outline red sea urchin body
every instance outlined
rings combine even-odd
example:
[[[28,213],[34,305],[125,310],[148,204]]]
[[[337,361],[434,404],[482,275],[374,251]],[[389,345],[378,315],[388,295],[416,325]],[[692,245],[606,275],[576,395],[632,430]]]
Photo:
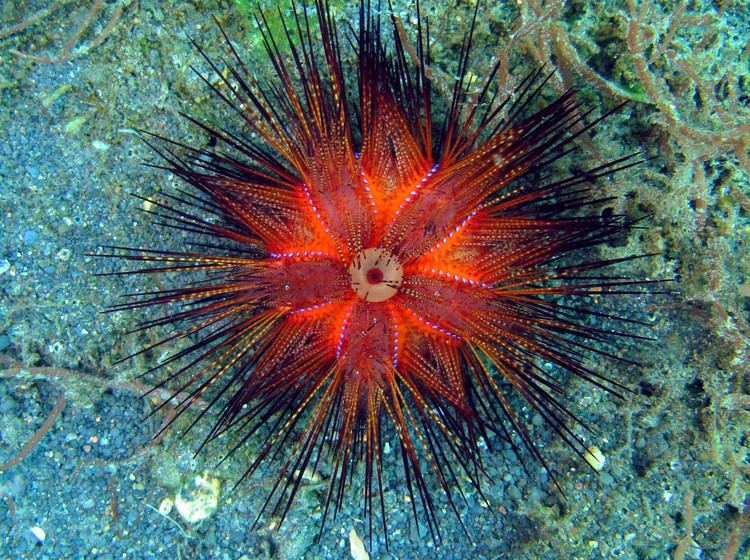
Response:
[[[407,488],[436,536],[435,507],[421,459],[427,459],[436,486],[443,489],[454,512],[452,493],[462,476],[476,487],[483,472],[479,440],[494,432],[510,442],[515,431],[534,457],[543,460],[510,403],[512,392],[523,398],[581,455],[585,446],[567,425],[576,420],[559,397],[565,391],[539,363],[553,364],[614,392],[620,386],[584,365],[587,351],[614,357],[597,347],[618,334],[592,326],[587,318],[613,319],[574,303],[574,299],[628,292],[637,282],[604,274],[600,269],[616,263],[572,258],[580,250],[593,247],[630,228],[622,217],[596,214],[595,179],[632,165],[630,156],[559,180],[544,176],[547,165],[570,152],[572,138],[591,127],[569,91],[536,112],[528,114],[543,84],[539,71],[525,78],[513,99],[498,101],[487,88],[471,96],[459,78],[442,127],[433,126],[428,44],[430,35],[420,21],[414,61],[396,31],[390,54],[381,36],[381,22],[364,2],[360,8],[360,26],[353,39],[358,62],[355,82],[346,80],[339,36],[325,1],[316,1],[322,52],[313,43],[307,16],[294,16],[287,57],[261,24],[278,80],[260,84],[230,45],[235,62],[224,71],[206,57],[221,83],[210,88],[239,114],[242,132],[195,122],[219,141],[220,149],[196,149],[160,138],[166,168],[194,189],[156,202],[163,223],[206,239],[186,252],[124,250],[120,257],[150,264],[139,273],[205,273],[208,279],[144,295],[120,308],[182,304],[182,309],[144,323],[144,328],[172,324],[175,330],[157,346],[182,338],[194,341],[165,362],[187,361],[169,379],[181,379],[179,415],[204,396],[219,413],[208,440],[236,428],[244,441],[265,424],[273,425],[247,475],[272,456],[281,456],[279,480],[267,502],[283,518],[291,504],[306,466],[317,463],[323,448],[330,454],[330,485],[325,510],[340,508],[350,470],[364,463],[366,511],[371,512],[377,494],[384,523],[382,443],[391,436],[400,447]],[[466,74],[472,35],[470,31],[460,56],[459,76]]]

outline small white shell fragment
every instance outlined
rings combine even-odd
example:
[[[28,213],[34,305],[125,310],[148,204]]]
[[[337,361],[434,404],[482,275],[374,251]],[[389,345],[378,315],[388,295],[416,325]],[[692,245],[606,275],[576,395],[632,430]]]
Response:
[[[109,150],[110,146],[107,143],[100,140],[95,140],[93,141],[92,142],[92,147],[100,151],[105,151]]]
[[[211,516],[218,506],[221,484],[219,479],[210,475],[207,470],[202,474],[192,475],[182,484],[175,497],[174,504],[178,514],[189,524],[194,524]]]
[[[37,540],[41,543],[45,542],[46,536],[46,532],[41,527],[37,526],[34,526],[30,528],[31,532]]]
[[[166,516],[172,511],[174,504],[174,499],[170,497],[165,497],[160,503],[158,509],[159,513]]]
[[[369,555],[365,548],[364,543],[361,538],[357,533],[355,529],[351,529],[349,533],[350,550],[353,560],[369,560]]]
[[[588,446],[583,455],[584,460],[596,471],[601,471],[606,461],[606,458],[600,449],[596,445]]]

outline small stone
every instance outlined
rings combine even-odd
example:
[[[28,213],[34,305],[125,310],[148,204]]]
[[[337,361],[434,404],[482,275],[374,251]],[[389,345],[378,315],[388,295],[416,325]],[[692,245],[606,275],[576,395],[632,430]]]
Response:
[[[174,500],[174,506],[178,513],[187,523],[194,524],[211,516],[218,506],[221,484],[219,479],[210,475],[207,471],[200,475],[192,475],[179,489]]]
[[[30,245],[34,244],[37,240],[39,236],[38,232],[34,230],[26,230],[23,234],[23,240],[25,244]]]
[[[91,498],[87,498],[80,503],[82,509],[86,510],[90,510],[96,506],[96,501]]]
[[[351,529],[349,533],[350,550],[353,560],[369,560],[369,555],[366,549],[363,541],[357,533],[355,529]]]
[[[160,503],[158,509],[159,513],[165,516],[169,514],[172,510],[174,505],[174,499],[170,497],[165,497]]]
[[[87,120],[87,116],[78,116],[69,121],[64,125],[63,130],[66,134],[73,134],[79,131],[80,129]]]
[[[507,493],[510,498],[515,501],[520,501],[522,497],[522,495],[520,491],[517,486],[513,485],[512,485],[508,487]]]
[[[597,446],[593,445],[586,449],[583,455],[584,460],[596,471],[601,471],[606,461],[606,459],[601,450]]]
[[[30,527],[30,531],[37,540],[39,544],[43,543],[45,541],[46,537],[46,532],[41,527],[37,526]]]
[[[303,472],[301,478],[304,483],[309,484],[314,484],[321,483],[322,479],[321,475],[314,470],[308,467]]]

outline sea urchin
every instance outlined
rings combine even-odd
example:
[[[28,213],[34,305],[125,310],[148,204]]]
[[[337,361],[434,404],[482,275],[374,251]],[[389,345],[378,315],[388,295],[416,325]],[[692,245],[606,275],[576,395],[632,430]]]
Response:
[[[429,25],[417,12],[416,47],[406,43],[399,21],[381,27],[380,11],[362,1],[357,28],[339,33],[326,0],[316,0],[317,26],[300,9],[283,28],[286,46],[281,49],[262,15],[259,25],[274,71],[273,81],[262,81],[247,67],[227,38],[230,58],[218,64],[199,50],[217,77],[204,83],[239,117],[237,128],[189,119],[214,141],[209,147],[197,148],[149,134],[146,141],[165,159],[161,166],[190,187],[149,201],[161,225],[187,232],[195,241],[184,252],[116,247],[111,256],[147,264],[126,274],[169,274],[172,287],[138,295],[113,309],[164,307],[164,314],[140,324],[139,329],[169,327],[169,335],[148,350],[185,339],[189,343],[150,371],[176,366],[158,385],[173,382],[180,415],[200,397],[217,416],[206,442],[228,431],[238,432],[237,447],[256,437],[259,450],[246,475],[271,458],[279,463],[279,477],[264,506],[284,520],[305,471],[327,453],[329,486],[323,516],[340,508],[353,470],[363,467],[365,504],[371,522],[374,497],[385,525],[383,446],[387,439],[400,450],[406,488],[435,538],[439,538],[432,488],[441,488],[457,515],[455,495],[463,477],[477,488],[484,471],[481,449],[491,432],[509,443],[521,442],[536,459],[545,463],[512,404],[520,396],[581,456],[586,447],[569,425],[579,422],[563,401],[564,391],[549,370],[565,370],[615,394],[621,386],[585,365],[591,352],[617,359],[605,345],[622,330],[604,328],[601,321],[625,321],[590,308],[589,298],[636,291],[636,281],[600,271],[620,261],[595,260],[587,250],[624,233],[632,226],[624,217],[601,212],[602,200],[594,185],[597,179],[636,163],[632,155],[557,179],[549,171],[550,165],[576,149],[573,141],[600,121],[580,109],[571,90],[533,113],[546,79],[541,70],[526,76],[510,99],[501,99],[492,82],[499,67],[490,68],[480,87],[466,79],[474,22],[459,54],[456,83],[437,126],[433,120]],[[342,61],[355,59],[353,73]]]

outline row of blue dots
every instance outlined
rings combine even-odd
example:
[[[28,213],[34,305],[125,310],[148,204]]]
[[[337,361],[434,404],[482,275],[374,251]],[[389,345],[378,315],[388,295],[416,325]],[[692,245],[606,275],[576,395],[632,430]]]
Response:
[[[322,218],[322,214],[318,210],[318,209],[315,205],[310,192],[307,187],[306,183],[303,183],[303,189],[308,201],[311,206],[313,211],[323,227],[324,227],[326,233],[330,233],[329,228],[326,223]]]
[[[413,316],[417,318],[417,320],[423,323],[427,326],[440,333],[453,338],[460,339],[460,336],[456,334],[446,330],[438,325],[427,320],[423,317],[419,315],[413,310],[411,312]]]
[[[376,214],[378,213],[370,187],[368,185],[368,181],[365,175],[364,171],[362,171],[360,166],[360,175],[362,179],[364,186],[364,190],[368,193],[367,196],[373,209],[373,213]]]
[[[316,304],[303,308],[292,311],[290,314],[294,315],[315,310],[331,305],[334,302],[331,300],[320,304]]]
[[[336,352],[336,358],[339,359],[340,357],[343,344],[347,327],[351,313],[349,310],[346,314],[340,330],[339,339]]]
[[[467,279],[466,277],[460,276],[446,272],[441,269],[429,268],[424,267],[422,270],[441,277],[445,277],[446,279],[451,280],[472,286],[479,286],[483,288],[492,288],[493,285],[482,282],[478,282],[471,279]]]
[[[440,242],[437,242],[435,246],[429,250],[433,252],[441,247],[441,244],[446,244],[448,240],[453,238],[455,233],[459,233],[461,229],[465,227],[468,222],[476,215],[476,211],[474,211],[466,217],[458,226],[455,226],[454,231],[450,232],[447,236],[442,238]]]
[[[395,318],[395,316],[392,311],[390,314],[390,318],[393,328],[393,351],[392,355],[393,361],[393,367],[397,369],[398,363],[398,359],[399,341],[398,334],[399,336],[398,324]]]
[[[438,170],[440,164],[435,164],[429,172],[414,187],[414,188],[405,199],[405,203],[410,203],[413,199],[417,197],[418,191],[422,188],[423,184],[427,183],[428,179]],[[395,215],[399,215],[401,210],[405,208],[405,204],[403,203],[399,205],[399,210],[395,210]]]

